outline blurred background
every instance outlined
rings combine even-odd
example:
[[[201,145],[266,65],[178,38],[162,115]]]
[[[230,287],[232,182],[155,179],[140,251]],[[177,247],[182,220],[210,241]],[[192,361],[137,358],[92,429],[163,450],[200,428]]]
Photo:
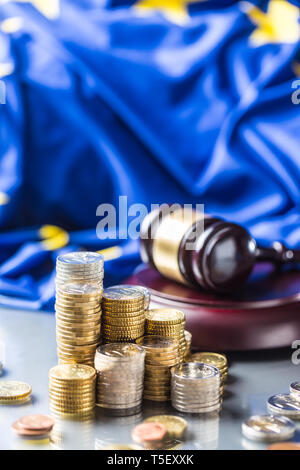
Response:
[[[291,247],[300,247],[300,82],[300,37],[299,2],[295,0],[189,0],[0,0],[0,80],[5,86],[5,103],[0,106],[0,304],[29,309],[53,309],[55,260],[58,253],[77,249],[101,250],[105,257],[106,285],[123,281],[141,261],[136,240],[110,239],[100,240],[95,232],[99,217],[96,213],[99,204],[110,203],[118,209],[120,196],[127,196],[127,204],[182,203],[205,204],[205,211],[242,224],[265,245],[279,239]]]

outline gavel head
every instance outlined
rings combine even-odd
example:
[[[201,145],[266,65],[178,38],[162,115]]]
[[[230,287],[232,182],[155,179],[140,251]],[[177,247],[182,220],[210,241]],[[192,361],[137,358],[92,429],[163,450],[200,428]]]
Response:
[[[192,210],[180,208],[173,212],[157,209],[146,216],[141,226],[141,254],[143,261],[147,263],[165,276],[176,281],[189,285],[200,286],[218,293],[229,293],[238,292],[250,275],[256,259],[256,243],[245,228],[233,223],[226,222],[219,218],[207,216]]]

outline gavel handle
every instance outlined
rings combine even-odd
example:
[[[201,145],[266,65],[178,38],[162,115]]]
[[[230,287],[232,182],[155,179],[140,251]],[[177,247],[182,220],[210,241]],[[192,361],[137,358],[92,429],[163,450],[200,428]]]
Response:
[[[271,247],[267,248],[259,246],[257,246],[256,251],[256,259],[259,261],[269,261],[282,264],[287,263],[300,263],[300,250],[293,250],[286,247],[280,242],[274,242]]]

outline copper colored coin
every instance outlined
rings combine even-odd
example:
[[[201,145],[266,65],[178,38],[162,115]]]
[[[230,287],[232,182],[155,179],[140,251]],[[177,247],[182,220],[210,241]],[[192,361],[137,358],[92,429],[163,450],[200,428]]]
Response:
[[[50,432],[51,431],[53,426],[40,430],[30,430],[25,428],[20,425],[19,421],[17,421],[13,423],[11,427],[18,435],[23,436],[41,436],[46,434]]]
[[[155,422],[149,422],[147,423],[142,423],[138,425],[133,429],[132,433],[132,437],[135,442],[142,443],[149,443],[160,442],[165,438],[167,431],[166,427],[163,424]]]
[[[268,446],[268,450],[300,450],[300,444],[299,444],[292,442],[282,442],[278,443],[275,443]]]
[[[34,414],[36,415],[28,415],[23,417],[18,420],[19,425],[24,428],[31,431],[46,430],[53,427],[55,423],[55,421],[50,416],[44,415]]]

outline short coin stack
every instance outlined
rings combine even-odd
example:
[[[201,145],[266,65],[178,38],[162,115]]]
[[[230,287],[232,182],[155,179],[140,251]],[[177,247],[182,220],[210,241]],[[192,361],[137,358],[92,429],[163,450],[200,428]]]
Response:
[[[102,306],[103,313],[102,320],[102,337],[103,343],[128,342],[133,342],[138,338],[144,335],[145,315],[145,293],[139,287],[130,287],[114,286],[105,289],[103,293]]]
[[[51,411],[58,414],[77,415],[91,413],[95,406],[95,396],[96,374],[95,370],[91,367],[86,365],[72,364],[63,364],[51,368],[49,372],[49,389],[50,407]]]
[[[95,357],[95,368],[97,372],[97,405],[105,409],[115,415],[126,415],[135,414],[141,411],[144,379],[145,357],[145,352],[143,348],[135,344],[127,343],[111,343],[100,346],[97,350]]]
[[[224,386],[226,382],[228,375],[228,364],[226,356],[222,354],[211,352],[198,352],[200,353],[195,353],[190,356],[189,362],[200,362],[211,365],[219,369],[221,376],[221,381],[220,392],[222,396],[224,391]]]
[[[171,368],[179,363],[178,344],[174,339],[157,336],[144,336],[136,341],[137,344],[143,347],[146,353],[145,362],[144,398],[153,401],[165,401],[170,400],[171,384]]]
[[[181,364],[172,369],[171,394],[172,406],[179,411],[193,413],[206,413],[220,410],[220,373],[218,369],[212,366],[202,363],[194,363],[190,362]]]
[[[145,335],[154,335],[158,336],[169,337],[177,341],[179,350],[180,361],[183,362],[186,348],[186,343],[184,330],[185,324],[185,315],[182,311],[170,308],[163,308],[161,309],[154,309],[146,311]]]
[[[0,385],[0,404],[20,404],[29,401],[31,394],[32,390],[31,386],[26,383],[18,381],[9,381],[1,380]]]
[[[100,341],[101,309],[101,302],[103,290],[103,257],[99,254],[91,252],[78,252],[62,255],[57,258],[56,299],[55,309],[56,311],[56,332],[58,348],[59,363],[75,363],[93,365],[95,351]]]

